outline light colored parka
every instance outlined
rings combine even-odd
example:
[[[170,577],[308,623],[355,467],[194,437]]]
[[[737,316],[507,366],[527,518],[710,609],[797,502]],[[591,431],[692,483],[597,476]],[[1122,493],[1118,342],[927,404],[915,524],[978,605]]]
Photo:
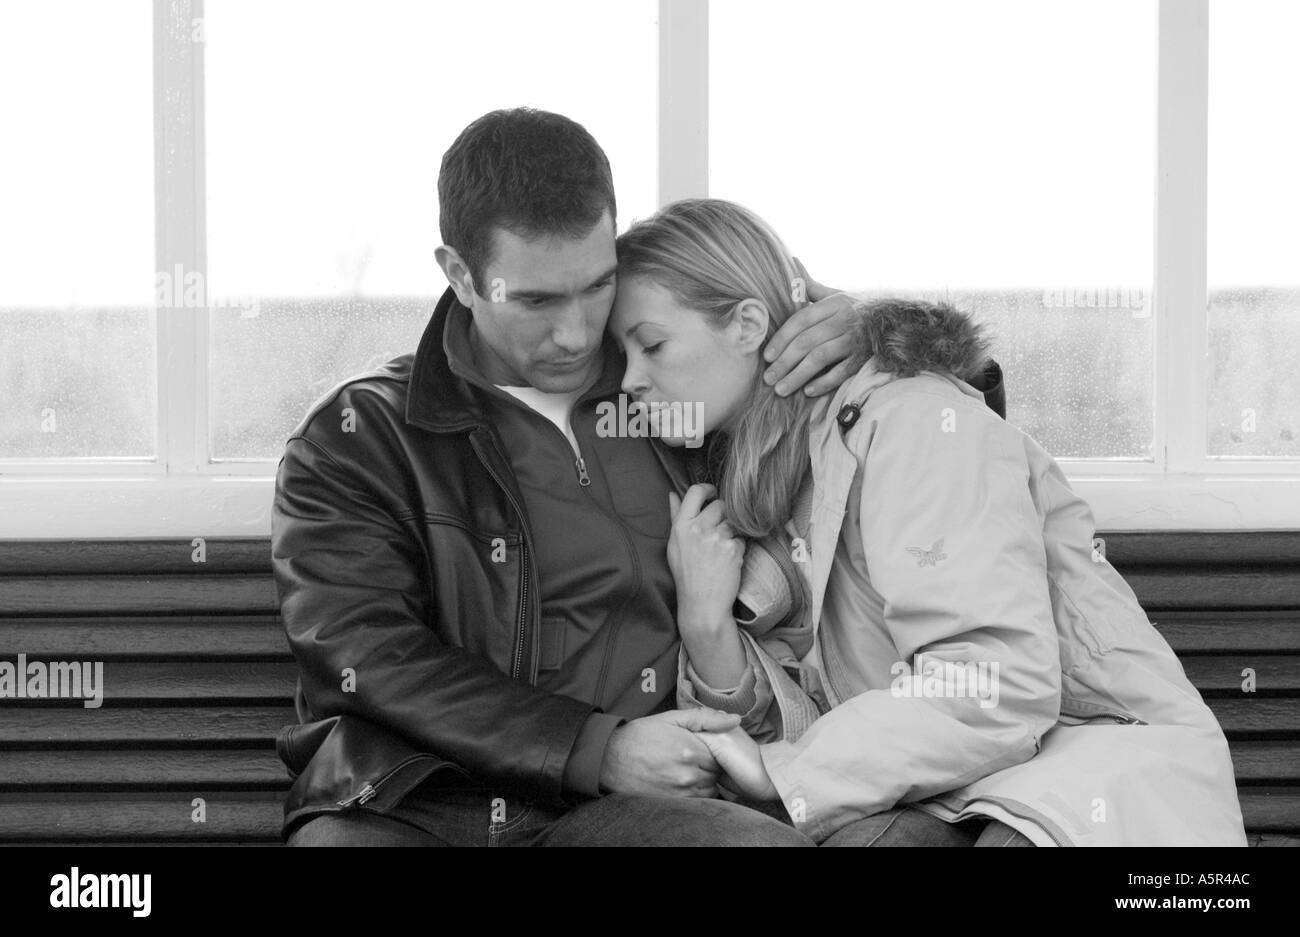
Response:
[[[787,532],[804,581],[811,641],[804,644],[753,625],[742,630],[759,679],[758,704],[745,720],[781,798],[799,828],[818,841],[855,820],[909,802],[951,822],[978,814],[1002,820],[1040,845],[1246,845],[1228,746],[1220,726],[1121,576],[1094,549],[1095,526],[1089,507],[1071,488],[1056,462],[1033,440],[987,408],[982,393],[949,371],[911,370],[893,348],[879,353],[816,410],[808,443],[812,468],[811,509],[802,529],[793,521]],[[742,600],[781,607],[779,578],[756,583],[748,560]],[[698,705],[685,661],[679,672],[679,705]],[[939,306],[948,328],[960,331],[970,325],[959,312]],[[782,617],[759,607],[760,626]]]

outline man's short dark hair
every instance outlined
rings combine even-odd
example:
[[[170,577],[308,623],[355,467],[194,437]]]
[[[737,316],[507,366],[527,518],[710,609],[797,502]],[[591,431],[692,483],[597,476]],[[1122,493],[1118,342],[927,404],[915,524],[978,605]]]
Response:
[[[466,127],[443,156],[438,179],[441,236],[443,243],[457,250],[470,271],[475,292],[485,296],[480,278],[491,259],[493,231],[499,226],[523,237],[555,235],[577,238],[588,236],[607,208],[613,221],[617,213],[611,170],[605,153],[585,127],[561,115],[529,108],[491,111]]]

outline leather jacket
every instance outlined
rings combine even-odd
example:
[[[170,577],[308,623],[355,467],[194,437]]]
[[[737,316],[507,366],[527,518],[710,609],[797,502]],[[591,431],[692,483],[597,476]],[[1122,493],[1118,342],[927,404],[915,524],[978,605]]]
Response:
[[[320,399],[289,439],[278,472],[273,512],[273,565],[288,642],[301,668],[295,702],[300,723],[283,729],[276,749],[295,781],[286,800],[284,836],[309,817],[358,805],[383,813],[426,778],[445,772],[448,783],[482,785],[552,804],[565,804],[562,782],[569,755],[595,707],[571,697],[537,689],[541,606],[527,513],[500,438],[467,382],[451,371],[442,338],[452,309],[467,314],[449,290],[439,303],[416,352],[344,382]],[[658,459],[679,492],[691,482],[678,452],[651,440]],[[606,373],[593,390],[618,390],[621,360],[611,342],[606,349]],[[600,674],[591,673],[592,692],[574,694],[593,699]]]

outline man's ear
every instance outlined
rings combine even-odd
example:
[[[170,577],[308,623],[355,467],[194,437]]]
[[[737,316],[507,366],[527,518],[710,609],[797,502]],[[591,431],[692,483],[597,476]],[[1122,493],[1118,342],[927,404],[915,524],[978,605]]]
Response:
[[[743,352],[756,352],[761,349],[768,336],[770,320],[769,313],[764,303],[756,298],[749,298],[740,302],[732,312],[732,324],[739,329],[739,349]]]
[[[435,249],[435,259],[462,305],[471,308],[475,293],[472,276],[468,266],[455,249],[446,245],[441,245]]]

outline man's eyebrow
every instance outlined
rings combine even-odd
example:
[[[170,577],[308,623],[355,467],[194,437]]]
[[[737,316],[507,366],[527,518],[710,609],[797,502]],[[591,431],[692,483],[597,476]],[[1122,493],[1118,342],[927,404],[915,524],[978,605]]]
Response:
[[[517,291],[510,291],[508,295],[512,299],[550,299],[561,298],[567,294],[545,290],[519,290]],[[614,277],[617,271],[617,263],[583,287],[583,291]]]

